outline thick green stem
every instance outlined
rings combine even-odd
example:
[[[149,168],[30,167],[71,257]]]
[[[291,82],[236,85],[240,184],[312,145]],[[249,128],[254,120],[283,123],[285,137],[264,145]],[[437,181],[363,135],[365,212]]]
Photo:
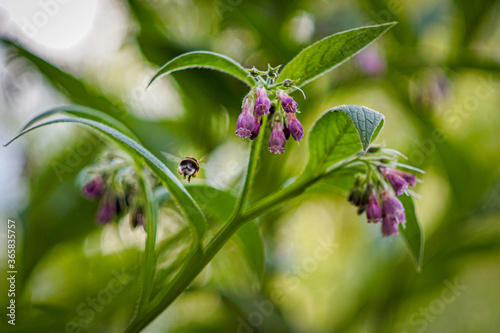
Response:
[[[284,204],[302,193],[308,188],[321,179],[329,176],[347,167],[356,162],[357,156],[343,161],[333,166],[324,173],[317,176],[313,176],[303,179],[300,178],[290,185],[277,191],[246,209],[243,214],[234,214],[223,226],[208,245],[203,253],[197,251],[193,257],[189,259],[182,274],[178,274],[175,281],[172,285],[167,294],[158,301],[150,304],[150,307],[146,308],[145,314],[141,317],[128,328],[125,332],[139,332],[151,322],[169,306],[191,283],[213,258],[223,246],[231,237],[244,223],[254,219]],[[247,184],[255,174],[256,164],[252,164],[252,155],[255,159],[255,154],[250,154],[249,168],[244,186],[249,190],[252,184]],[[262,145],[262,140],[254,142],[254,145]],[[260,148],[255,149],[260,152]]]

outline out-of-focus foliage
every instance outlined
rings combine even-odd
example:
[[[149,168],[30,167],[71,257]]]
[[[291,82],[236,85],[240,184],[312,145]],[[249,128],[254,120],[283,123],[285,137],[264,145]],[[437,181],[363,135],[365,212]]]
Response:
[[[1,43],[2,80],[0,137],[6,142],[30,115],[63,103],[74,103],[104,111],[125,123],[157,157],[162,151],[207,157],[204,177],[192,180],[196,187],[206,184],[225,190],[234,189],[246,159],[245,146],[233,133],[246,85],[232,78],[213,71],[187,71],[164,78],[145,91],[146,84],[160,65],[184,52],[201,49],[224,53],[248,67],[285,64],[306,45],[338,31],[375,23],[400,22],[371,48],[303,89],[308,98],[301,102],[301,118],[306,132],[325,110],[340,104],[364,105],[386,114],[383,141],[408,155],[409,163],[428,171],[417,190],[423,197],[415,204],[426,235],[426,253],[420,274],[414,270],[400,239],[381,239],[379,231],[365,224],[345,201],[346,188],[324,184],[292,203],[258,220],[264,234],[256,234],[255,227],[240,236],[264,238],[266,257],[264,264],[260,247],[241,249],[235,236],[192,285],[146,332],[236,332],[240,331],[273,332],[377,331],[390,332],[492,332],[500,329],[500,276],[499,177],[500,143],[497,130],[500,124],[499,63],[500,9],[497,1],[395,1],[363,0],[348,2],[302,1],[130,1],[126,4],[108,1],[119,20],[108,25],[122,24],[123,36],[118,47],[92,60],[67,58],[48,51],[11,34]],[[17,221],[23,231],[18,238],[18,331],[69,331],[74,322],[87,332],[121,331],[134,311],[139,290],[139,259],[145,235],[141,230],[130,231],[128,221],[100,228],[94,223],[96,204],[83,199],[74,183],[79,173],[106,146],[98,139],[80,130],[57,128],[45,139],[48,132],[25,137],[25,145],[2,149],[2,163],[0,215],[4,232],[7,216]],[[284,156],[263,155],[256,179],[252,200],[260,198],[305,167],[308,145],[289,145]],[[172,277],[171,263],[186,255],[186,238],[182,220],[166,202],[159,214],[158,272],[161,276]],[[221,199],[217,212],[232,210]],[[110,289],[117,280],[123,288]],[[100,29],[110,29],[101,21]]]

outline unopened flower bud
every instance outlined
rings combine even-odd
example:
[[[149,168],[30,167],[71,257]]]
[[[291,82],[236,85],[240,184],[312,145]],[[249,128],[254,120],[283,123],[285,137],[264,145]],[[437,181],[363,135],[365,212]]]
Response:
[[[380,151],[381,149],[381,147],[379,146],[370,146],[367,151],[369,153],[375,153]]]
[[[115,197],[111,196],[106,196],[101,199],[101,200],[99,208],[97,214],[96,219],[99,224],[106,224],[112,221],[116,215],[118,207],[117,206],[117,201]]]
[[[369,195],[368,203],[367,204],[366,209],[366,213],[367,221],[370,222],[376,223],[382,221],[382,210],[378,201],[378,199],[377,195],[373,189],[371,189]]]
[[[416,180],[416,176],[402,171],[390,168],[379,168],[382,174],[389,182],[393,188],[396,193],[396,195],[400,195],[404,193],[408,189],[408,185],[415,186]]]
[[[253,107],[252,103],[249,99],[245,99],[243,106],[242,111],[238,118],[237,123],[237,127],[236,134],[242,138],[246,138],[250,137],[255,127],[255,118],[253,115]]]
[[[402,178],[403,178],[407,181],[410,186],[414,187],[416,184],[416,176],[412,174],[405,172],[399,171],[400,174]]]
[[[269,114],[269,112],[271,105],[270,100],[267,96],[267,93],[264,87],[259,87],[256,92],[257,98],[256,97],[255,108],[254,108],[256,116],[262,116],[266,114]]]
[[[130,215],[130,221],[131,225],[134,229],[140,226],[144,227],[144,224],[145,220],[142,206],[139,206],[135,208]]]
[[[82,192],[85,197],[90,200],[92,200],[100,197],[102,193],[103,189],[103,181],[102,176],[98,175],[83,186]]]
[[[389,236],[398,233],[398,226],[400,223],[404,225],[406,223],[405,212],[404,208],[400,200],[393,195],[390,191],[383,191],[382,194],[382,232],[383,236]]]
[[[297,104],[292,97],[291,97],[286,93],[284,91],[280,91],[278,95],[279,100],[280,99],[283,109],[288,113],[294,113],[296,112]]]
[[[285,123],[284,128],[284,130],[283,131],[285,135],[286,140],[288,140],[290,137],[290,133],[289,129],[286,125]]]
[[[258,135],[260,131],[261,123],[260,117],[256,116],[255,119],[255,124],[254,128],[251,133],[250,138],[250,140],[254,140]]]
[[[296,113],[287,113],[288,125],[288,129],[292,137],[298,142],[303,138],[303,128],[300,122],[296,117]]]
[[[276,154],[280,154],[284,152],[285,148],[286,139],[282,122],[278,119],[276,119],[273,125],[273,127],[269,142],[269,147],[268,149],[271,153]]]
[[[348,199],[348,201],[354,205],[359,207],[361,205],[361,201],[362,193],[360,189],[361,188],[356,187],[354,188],[353,188],[349,194]]]

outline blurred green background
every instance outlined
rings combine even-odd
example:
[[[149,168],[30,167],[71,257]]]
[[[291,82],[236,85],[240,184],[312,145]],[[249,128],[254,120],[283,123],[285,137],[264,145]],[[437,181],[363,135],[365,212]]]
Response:
[[[346,201],[344,192],[327,185],[258,220],[265,246],[265,275],[261,281],[233,242],[227,245],[192,286],[144,332],[500,332],[500,134],[500,7],[498,1],[443,0],[271,1],[222,0],[120,1],[0,1],[0,85],[0,139],[5,143],[31,116],[56,105],[72,103],[96,108],[120,119],[138,135],[146,147],[159,157],[161,151],[201,157],[217,167],[207,166],[204,175],[191,181],[234,192],[245,161],[248,142],[233,135],[246,85],[218,72],[202,70],[184,71],[162,79],[145,91],[148,80],[163,63],[184,52],[201,49],[224,53],[248,67],[286,64],[302,47],[333,33],[370,24],[396,21],[400,23],[357,57],[305,87],[306,101],[296,92],[305,132],[326,109],[343,104],[365,105],[386,115],[386,126],[377,140],[408,155],[410,164],[427,171],[416,190],[423,197],[415,202],[426,240],[423,270],[417,274],[400,238],[382,239],[378,226],[368,225]],[[73,125],[57,125],[31,134],[0,151],[1,271],[6,272],[6,243],[7,217],[17,221],[17,323],[11,328],[2,312],[1,331],[38,332],[120,332],[127,323],[138,298],[137,265],[145,235],[142,230],[131,231],[126,221],[100,228],[94,221],[97,203],[83,200],[74,179],[108,145],[84,129]],[[260,198],[300,172],[307,158],[307,143],[298,146],[289,141],[284,155],[262,154],[253,199]],[[162,208],[159,237],[168,237],[180,229],[179,216],[171,206]],[[182,256],[173,245],[163,250],[159,270],[168,275],[168,267]],[[5,313],[7,283],[1,279],[1,303]]]

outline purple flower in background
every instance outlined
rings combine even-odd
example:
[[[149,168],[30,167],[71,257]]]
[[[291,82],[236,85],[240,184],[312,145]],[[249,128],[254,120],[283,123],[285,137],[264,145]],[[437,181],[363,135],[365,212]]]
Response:
[[[90,200],[92,200],[100,197],[102,193],[103,189],[103,181],[102,176],[98,175],[83,186],[82,192],[85,197]]]
[[[376,193],[373,189],[370,189],[370,192],[368,202],[366,208],[366,213],[367,221],[370,222],[376,223],[382,221],[382,209],[378,201],[378,197]]]
[[[357,61],[363,71],[367,74],[372,75],[376,75],[383,74],[386,70],[386,63],[384,58],[380,54],[376,48],[368,48],[362,52],[357,55]]]
[[[280,91],[278,95],[279,100],[280,99],[283,109],[288,113],[295,113],[297,108],[297,104],[292,97],[291,97],[286,93],[284,91]]]
[[[284,152],[285,148],[286,139],[282,122],[278,119],[276,119],[273,125],[273,129],[270,137],[268,150],[272,153],[275,154],[280,154]]]
[[[106,196],[100,201],[100,206],[97,213],[96,219],[99,224],[106,224],[112,221],[116,215],[117,211],[117,201],[115,197],[111,196]]]
[[[292,137],[298,142],[303,138],[303,128],[300,122],[296,117],[296,113],[287,113],[288,125],[288,129]]]
[[[389,236],[398,233],[398,226],[401,222],[403,225],[406,223],[405,212],[404,208],[400,200],[396,197],[389,191],[383,191],[382,194],[382,232],[383,236]]]
[[[237,123],[237,127],[236,134],[242,138],[246,138],[250,137],[255,127],[255,118],[253,115],[253,104],[249,99],[245,99],[243,106],[242,111],[238,118]]]
[[[261,121],[259,116],[256,116],[255,119],[255,125],[253,131],[252,131],[250,136],[250,140],[254,140],[258,135],[260,131]]]
[[[257,99],[256,97],[255,108],[255,114],[258,116],[262,116],[266,114],[269,114],[269,112],[271,105],[270,100],[267,96],[267,93],[264,87],[259,87],[256,91]]]
[[[402,171],[390,168],[381,168],[381,172],[383,176],[387,179],[393,188],[396,193],[396,195],[400,195],[404,193],[408,189],[408,185],[415,186],[416,182],[416,176]]]

